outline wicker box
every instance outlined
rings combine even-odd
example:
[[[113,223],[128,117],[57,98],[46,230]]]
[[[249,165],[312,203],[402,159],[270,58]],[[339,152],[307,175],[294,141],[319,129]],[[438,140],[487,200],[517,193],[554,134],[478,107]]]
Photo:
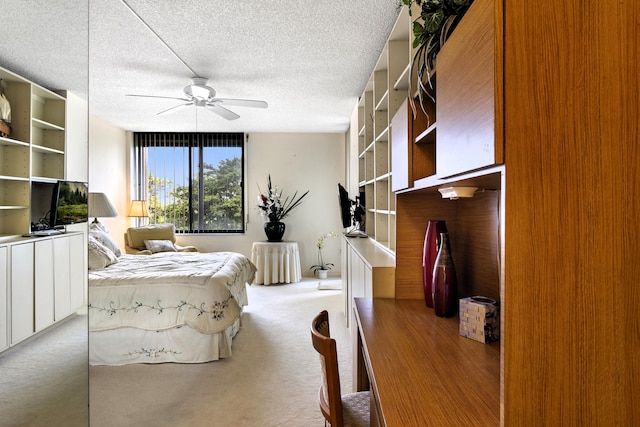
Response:
[[[489,343],[499,340],[500,319],[498,303],[495,300],[480,296],[471,297],[460,299],[459,304],[459,316],[460,320],[459,331],[459,335],[484,343]]]

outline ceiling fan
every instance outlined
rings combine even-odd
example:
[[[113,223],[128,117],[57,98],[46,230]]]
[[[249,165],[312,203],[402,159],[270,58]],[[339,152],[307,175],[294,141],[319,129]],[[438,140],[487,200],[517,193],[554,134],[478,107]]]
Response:
[[[198,107],[203,107],[212,112],[228,120],[235,120],[241,116],[225,107],[231,106],[259,108],[268,108],[267,102],[258,100],[219,98],[215,98],[216,92],[212,87],[207,85],[208,79],[201,77],[193,77],[190,84],[183,88],[184,97],[177,97],[146,95],[127,94],[127,96],[154,98],[173,99],[183,101],[183,103],[157,113],[157,115],[162,115],[175,112],[184,108],[193,106]]]

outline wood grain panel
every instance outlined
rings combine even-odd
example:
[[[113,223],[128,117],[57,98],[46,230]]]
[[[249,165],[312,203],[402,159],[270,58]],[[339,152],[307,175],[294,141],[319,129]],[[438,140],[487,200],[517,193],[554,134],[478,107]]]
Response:
[[[498,191],[490,191],[476,194],[474,198],[454,200],[442,199],[440,194],[415,192],[399,194],[397,198],[396,289],[396,299],[424,299],[422,283],[422,258],[423,244],[427,223],[431,219],[445,220],[447,224],[458,281],[458,297],[481,295],[500,300],[500,281],[498,255],[500,238],[499,233],[499,203],[500,197]]]
[[[507,160],[506,189],[506,257],[504,367],[504,425],[627,426],[640,424],[640,323],[638,313],[640,305],[640,263],[637,258],[640,251],[640,195],[639,106],[640,34],[638,23],[640,3],[634,0],[607,0],[596,2],[505,2],[505,156]]]
[[[495,13],[493,0],[475,0],[459,25],[437,56],[438,81],[436,90],[437,100],[436,106],[438,121],[437,150],[437,173],[440,178],[502,162],[502,158],[497,157],[495,148],[496,142],[494,125],[495,111]]]
[[[500,359],[498,343],[484,344],[459,336],[457,319],[444,319],[435,317],[433,310],[426,310],[422,301],[389,299],[356,299],[356,319],[365,357],[360,361],[366,363],[373,395],[377,398],[376,407],[380,407],[380,425],[410,427],[445,426],[496,426],[499,422],[499,373]]]
[[[453,204],[442,205],[439,194],[415,192],[398,194],[396,201],[396,299],[424,299],[424,294],[422,286],[422,250],[427,223],[429,219],[444,219],[453,217]]]

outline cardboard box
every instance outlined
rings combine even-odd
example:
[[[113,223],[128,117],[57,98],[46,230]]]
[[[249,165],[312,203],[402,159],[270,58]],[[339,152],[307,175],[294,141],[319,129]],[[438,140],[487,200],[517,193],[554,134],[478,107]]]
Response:
[[[483,343],[489,343],[499,340],[500,319],[498,303],[492,299],[480,296],[474,296],[465,298],[459,300],[459,317],[460,321],[459,332],[460,335]]]

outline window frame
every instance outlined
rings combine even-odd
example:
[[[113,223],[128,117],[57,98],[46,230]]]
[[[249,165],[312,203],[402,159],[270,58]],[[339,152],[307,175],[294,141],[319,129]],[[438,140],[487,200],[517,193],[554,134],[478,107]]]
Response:
[[[188,229],[176,229],[176,234],[225,234],[234,235],[246,233],[247,198],[246,181],[247,143],[247,134],[240,132],[213,132],[209,133],[195,132],[133,132],[133,157],[134,199],[148,200],[150,169],[149,165],[147,148],[160,148],[165,147],[186,148],[188,154],[185,165],[188,169],[187,175],[188,179],[188,213],[186,217],[188,224]],[[206,148],[224,147],[226,143],[228,147],[235,147],[240,148],[240,196],[241,200],[240,213],[240,227],[236,229],[225,229],[207,230],[203,229],[205,216],[201,215],[194,221],[194,191],[197,190],[198,198],[198,212],[204,212],[205,206],[204,194],[205,176],[204,168],[205,162],[204,153]],[[194,166],[193,149],[197,150],[198,164]],[[162,143],[149,143],[148,139],[162,140]],[[194,179],[198,179],[198,188],[194,189]],[[221,143],[224,138],[228,139]],[[198,170],[196,174],[194,168]]]

